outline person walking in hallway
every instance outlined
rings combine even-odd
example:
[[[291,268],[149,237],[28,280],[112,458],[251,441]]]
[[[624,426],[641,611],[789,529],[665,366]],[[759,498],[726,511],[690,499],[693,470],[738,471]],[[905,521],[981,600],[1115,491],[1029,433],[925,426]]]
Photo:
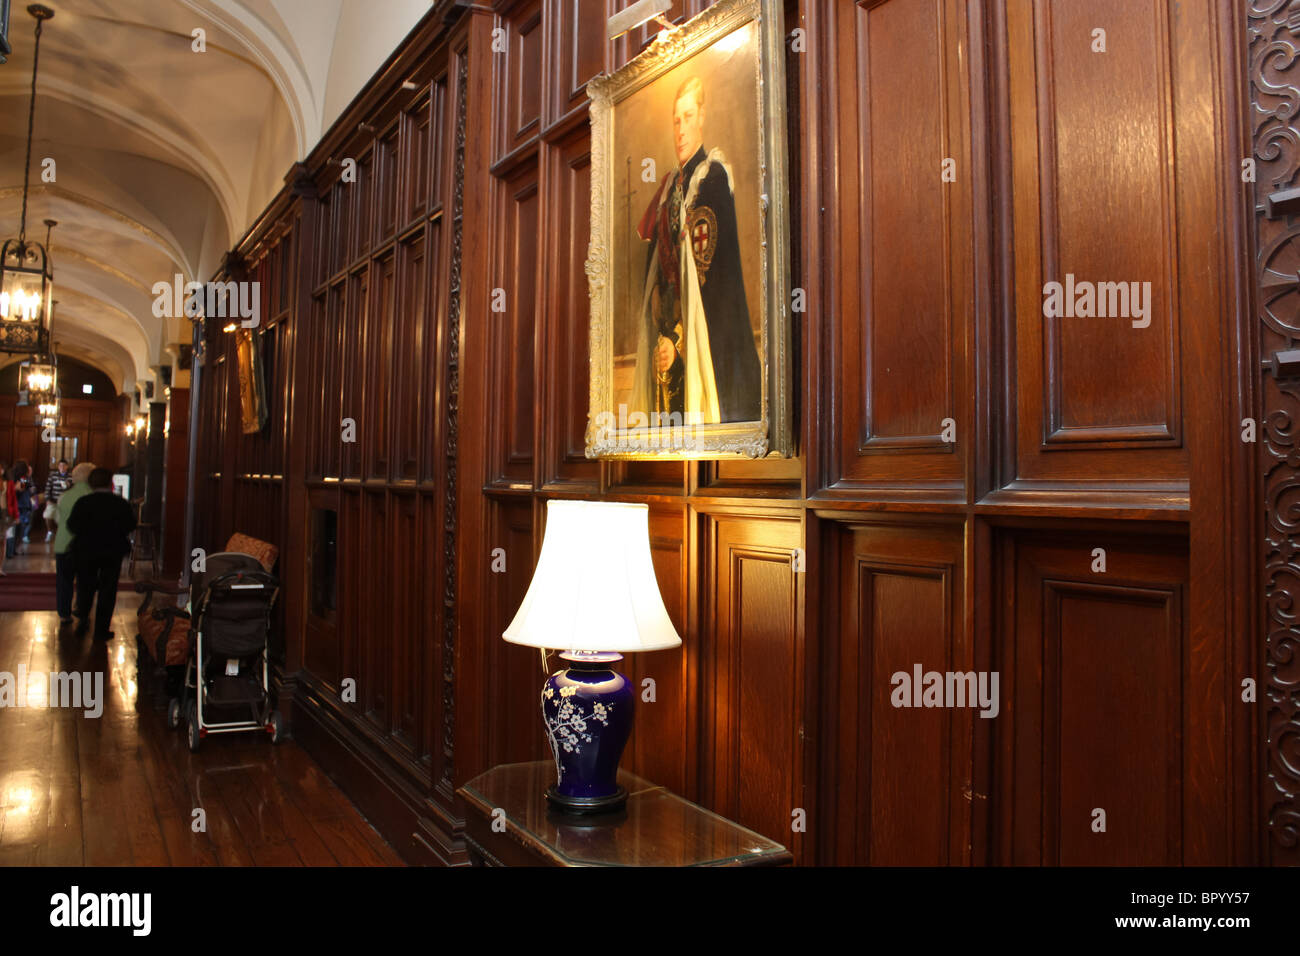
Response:
[[[43,515],[47,530],[45,541],[49,542],[54,536],[56,530],[57,516],[57,503],[66,490],[70,487],[72,480],[69,474],[69,463],[64,459],[60,459],[57,464],[57,469],[49,474],[46,481],[43,495],[44,503],[44,510]]]
[[[95,468],[88,476],[89,492],[74,503],[66,523],[73,536],[72,546],[77,576],[75,613],[78,619],[76,633],[80,636],[87,632],[92,602],[95,606],[94,638],[105,642],[112,637],[111,624],[122,560],[130,551],[130,534],[135,529],[136,521],[129,503],[113,491],[112,473],[106,468]]]
[[[71,548],[74,538],[67,522],[76,503],[91,491],[88,480],[95,466],[84,462],[75,467],[68,476],[68,487],[60,494],[56,511],[57,533],[55,539],[56,585],[56,603],[61,626],[70,623],[72,618],[74,589],[77,576],[75,556]]]
[[[5,536],[5,546],[0,548],[0,576],[7,574],[3,569],[4,560],[8,553],[8,536],[16,532],[16,525],[18,516],[17,505],[12,482],[8,480],[9,473],[8,464],[0,461],[0,526]]]
[[[30,475],[30,468],[26,460],[20,459],[14,463],[10,476],[11,492],[17,508],[18,520],[12,537],[7,538],[6,543],[7,557],[14,557],[17,553],[19,543],[26,543],[32,517],[34,504],[33,499],[34,492]]]

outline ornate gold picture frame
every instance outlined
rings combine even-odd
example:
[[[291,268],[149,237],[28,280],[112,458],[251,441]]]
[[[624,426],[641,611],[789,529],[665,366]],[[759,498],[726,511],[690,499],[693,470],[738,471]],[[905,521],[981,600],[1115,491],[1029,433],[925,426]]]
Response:
[[[259,341],[255,332],[245,328],[238,328],[236,332],[236,350],[241,416],[241,429],[244,434],[255,434],[265,427],[268,417],[264,371]]]
[[[788,456],[793,453],[784,52],[781,0],[722,0],[677,29],[663,34],[621,70],[590,80],[592,136],[591,235],[586,267],[590,286],[590,398],[585,454],[592,458],[703,458]]]

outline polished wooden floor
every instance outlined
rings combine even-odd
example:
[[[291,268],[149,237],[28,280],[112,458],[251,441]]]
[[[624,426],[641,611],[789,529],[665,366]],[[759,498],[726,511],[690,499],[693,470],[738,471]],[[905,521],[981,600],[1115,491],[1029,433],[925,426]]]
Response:
[[[29,690],[27,707],[0,707],[0,865],[401,865],[399,857],[306,753],[290,740],[275,746],[262,734],[219,735],[206,738],[198,754],[189,753],[182,731],[168,731],[163,714],[137,697],[134,613],[139,597],[121,594],[114,619],[114,638],[106,645],[60,632],[55,612],[0,612],[0,671],[15,675],[22,664],[31,673],[88,671],[104,673],[104,710],[99,718],[86,717],[81,709],[51,708],[39,683]],[[194,809],[206,812],[206,831],[193,832]],[[31,565],[42,550],[33,537]],[[19,570],[19,562],[11,560],[5,570]]]

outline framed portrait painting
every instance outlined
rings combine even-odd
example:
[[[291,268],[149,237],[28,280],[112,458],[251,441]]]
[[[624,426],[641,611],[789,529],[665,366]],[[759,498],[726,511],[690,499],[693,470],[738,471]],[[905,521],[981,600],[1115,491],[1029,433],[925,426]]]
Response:
[[[268,419],[265,378],[259,340],[254,331],[242,327],[236,330],[236,346],[242,433],[247,434],[257,433],[265,427]]]
[[[590,288],[590,401],[586,446],[587,457],[751,458],[792,455],[784,46],[781,3],[777,0],[722,0],[682,26],[664,33],[624,68],[590,81],[592,136],[591,236],[587,266]]]

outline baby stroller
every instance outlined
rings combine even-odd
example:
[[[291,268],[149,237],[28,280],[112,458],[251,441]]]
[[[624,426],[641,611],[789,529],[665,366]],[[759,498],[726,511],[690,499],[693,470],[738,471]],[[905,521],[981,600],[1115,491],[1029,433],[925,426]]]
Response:
[[[171,698],[168,710],[168,727],[178,727],[183,714],[186,723],[190,751],[198,751],[202,739],[210,733],[266,731],[276,743],[283,737],[281,714],[272,708],[269,680],[268,648],[271,612],[279,590],[278,582],[255,557],[232,551],[207,556],[206,570],[195,575],[191,584],[191,643],[179,698]]]

